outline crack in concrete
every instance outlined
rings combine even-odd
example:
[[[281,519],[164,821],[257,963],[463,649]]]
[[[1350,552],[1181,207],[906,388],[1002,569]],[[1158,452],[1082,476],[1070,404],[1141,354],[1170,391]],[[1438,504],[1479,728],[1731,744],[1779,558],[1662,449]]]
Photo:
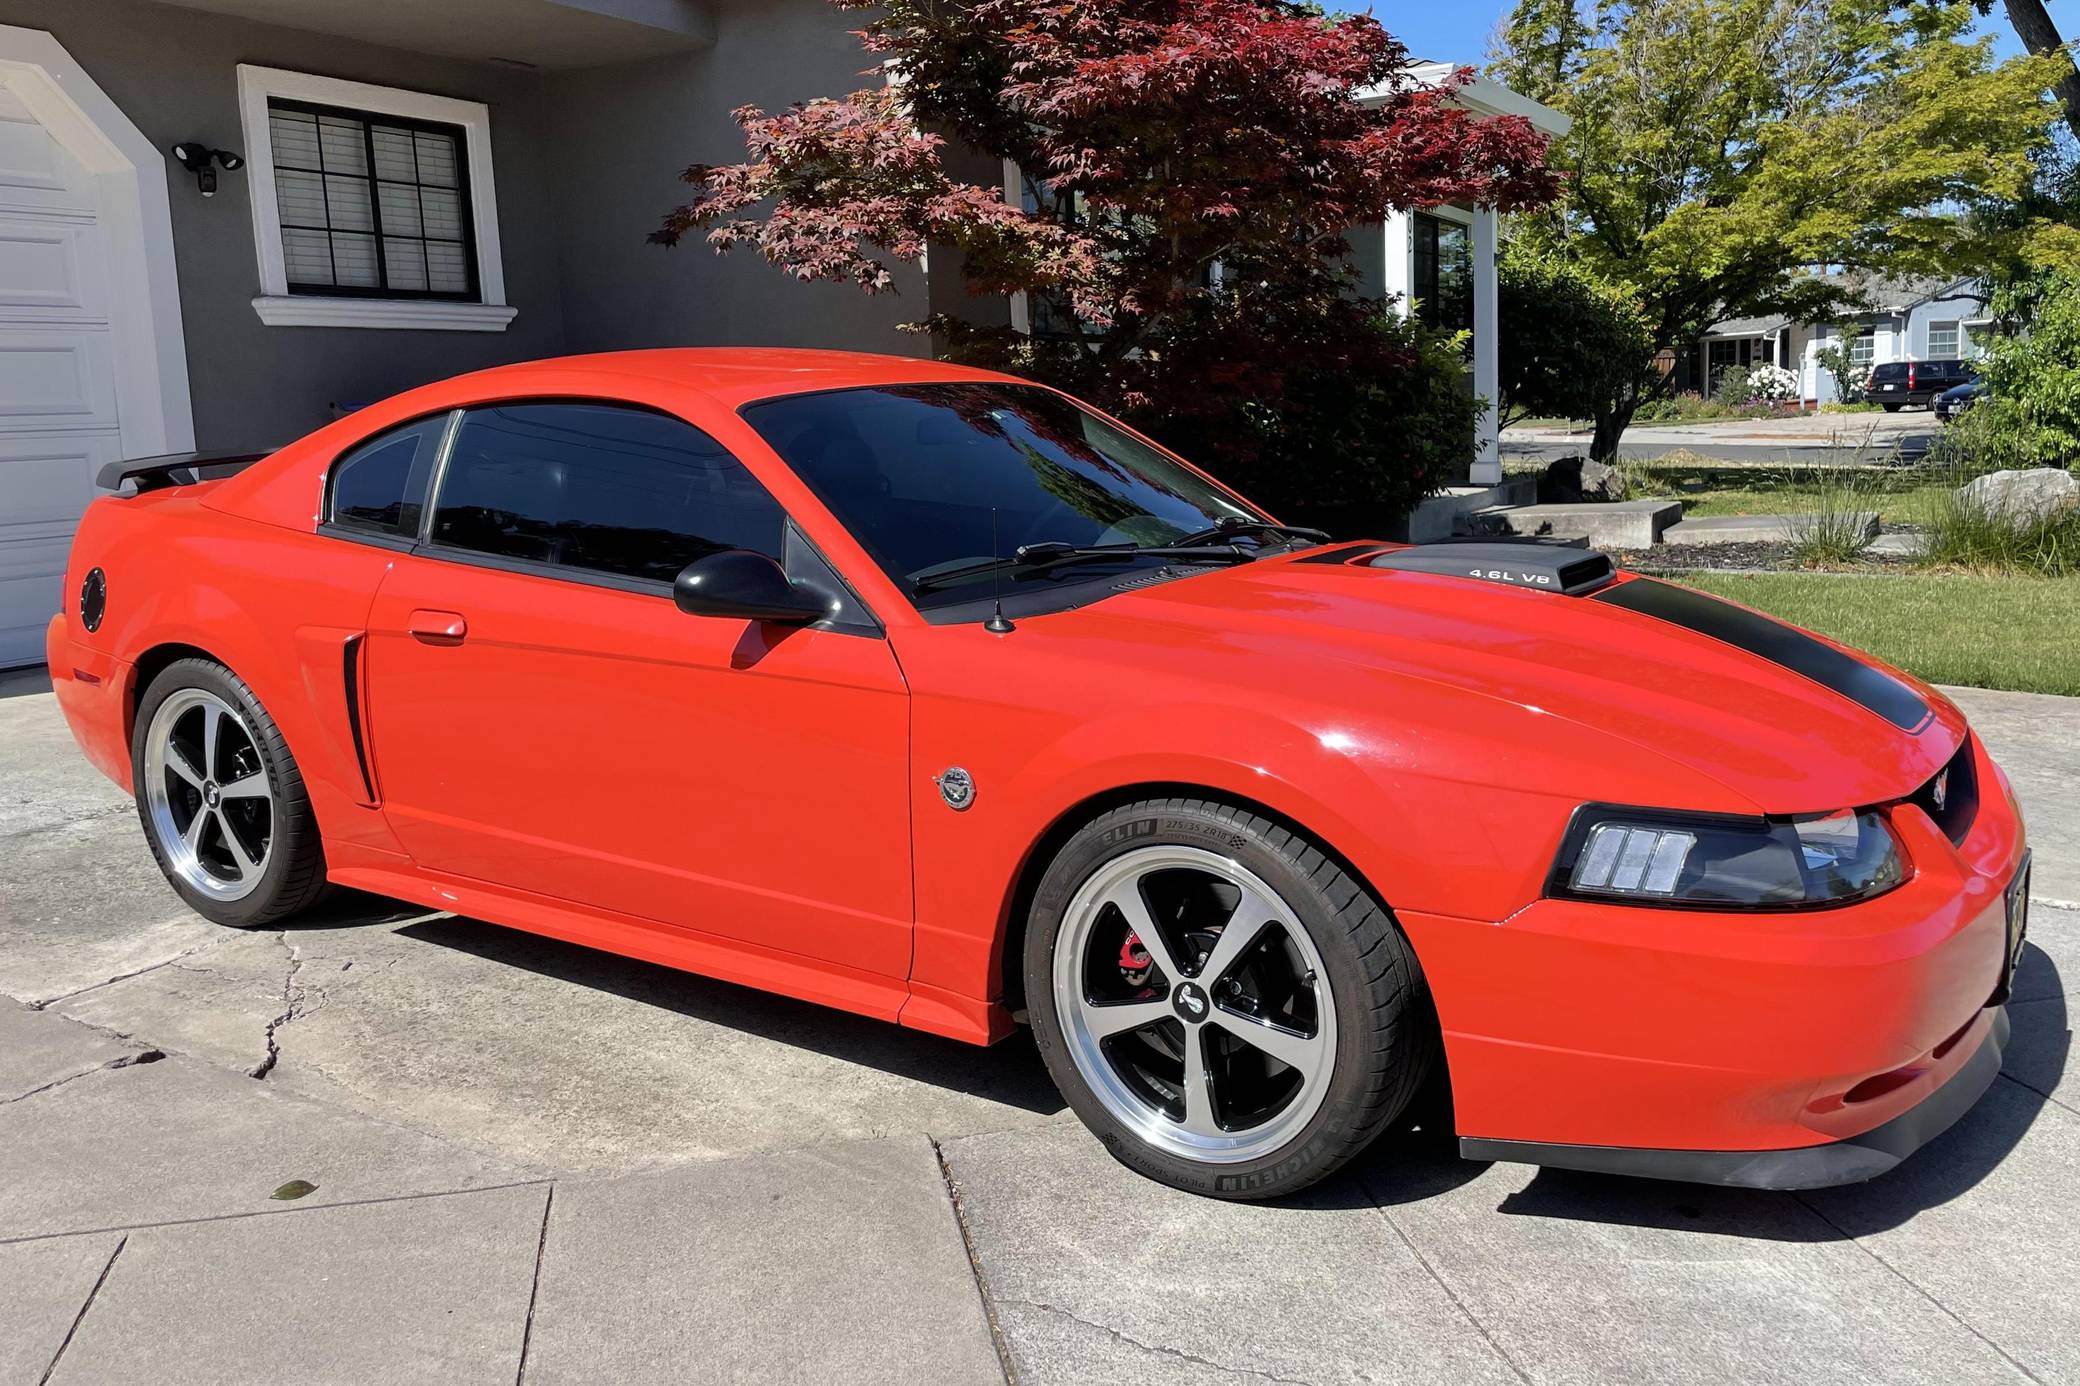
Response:
[[[1170,1357],[1230,1375],[1253,1378],[1278,1383],[1282,1386],[1314,1386],[1307,1380],[1282,1376],[1261,1369],[1235,1366],[1205,1358],[1182,1350],[1144,1342],[1109,1325],[1089,1320],[1063,1307],[1044,1302],[1018,1299],[1005,1299],[1003,1303],[1017,1307],[1033,1309],[1065,1318],[1082,1326],[1096,1330],[1121,1343],[1151,1354]]]
[[[555,1185],[552,1181],[547,1188],[531,1286],[514,1386],[523,1386],[536,1311],[547,1237],[553,1205]]]
[[[11,1105],[57,1089],[98,1073],[157,1062],[167,1057],[161,1050],[148,1048],[137,1052],[120,1056],[90,1068],[47,1083],[13,1097],[0,1100],[0,1105]]]
[[[1016,1386],[1017,1377],[1007,1341],[1002,1329],[991,1293],[985,1279],[959,1187],[938,1138],[928,1136],[959,1232],[1006,1386]]]
[[[88,993],[151,973],[211,948],[220,940],[212,940],[155,963],[55,996],[26,1002],[27,1008],[33,1011],[41,1011]]]
[[[252,1078],[265,1079],[276,1066],[280,1057],[278,1031],[303,1013],[304,991],[297,986],[297,975],[302,965],[300,946],[288,944],[285,930],[277,937],[290,956],[283,986],[283,1010],[267,1023],[264,1034],[265,1052],[263,1058],[247,1073]]]
[[[1520,1381],[1529,1386],[1533,1378],[1503,1346],[1497,1337],[1445,1279],[1389,1210],[1366,1188],[1364,1192],[1369,1203],[1398,1238],[1417,1263],[1498,1357]]]
[[[1836,1221],[1804,1191],[1791,1191],[1789,1196],[1829,1228],[1998,1356],[2030,1383],[2040,1383],[2041,1379],[2023,1363],[1966,1318],[1882,1255],[1878,1250]]]
[[[46,1386],[72,1342],[80,1326],[102,1289],[127,1243],[127,1234],[116,1245],[38,1382],[38,1386]]]

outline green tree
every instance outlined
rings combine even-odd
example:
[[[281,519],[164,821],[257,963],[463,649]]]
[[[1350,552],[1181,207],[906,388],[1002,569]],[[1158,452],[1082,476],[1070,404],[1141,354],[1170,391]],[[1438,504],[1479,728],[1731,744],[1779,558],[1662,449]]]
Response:
[[[1504,245],[1497,267],[1499,318],[1508,328],[1498,338],[1499,395],[1498,420],[1502,427],[1529,417],[1592,418],[1631,376],[1647,346],[1646,324],[1629,290],[1606,281],[1567,259],[1510,241]]]
[[[1999,320],[2027,328],[2005,333],[1992,340],[1985,375],[1991,388],[1987,427],[2011,438],[2022,461],[2038,466],[2080,466],[2080,272],[2064,271],[2033,276],[1996,294],[1994,310]]]
[[[743,107],[741,163],[687,169],[692,200],[667,215],[655,238],[668,244],[700,232],[715,249],[745,246],[798,278],[852,282],[872,293],[893,288],[890,262],[922,260],[972,294],[972,321],[945,312],[917,322],[949,356],[1009,368],[1090,398],[1288,515],[1365,528],[1394,517],[1465,464],[1479,408],[1449,350],[1389,305],[1360,296],[1344,232],[1396,209],[1452,203],[1509,209],[1543,203],[1556,189],[1544,137],[1521,116],[1482,117],[1453,97],[1471,74],[1423,87],[1410,74],[1407,50],[1367,15],[1333,15],[1291,0],[840,0],[840,7],[865,11],[864,40],[890,84],[773,113]],[[1009,293],[1023,296],[1031,332],[988,320]],[[1000,174],[1007,163],[1019,169],[1023,195],[1007,202]]]
[[[2058,29],[2043,0],[2004,0],[2004,7],[2012,27],[2029,52],[2054,61],[2053,88],[2062,106],[2066,123],[2076,139],[2080,139],[2080,67],[2066,49]],[[1994,0],[1973,0],[1980,14],[1990,15]]]
[[[1809,274],[1815,264],[1898,273],[1961,273],[1995,263],[2034,228],[2026,222],[1992,235],[1956,208],[2018,201],[2034,177],[2031,157],[2054,117],[2052,60],[2027,56],[1997,64],[1987,41],[1971,41],[1969,0],[1521,0],[1507,24],[1493,69],[1503,82],[1570,115],[1573,129],[1554,149],[1565,192],[1553,211],[1519,216],[1515,233],[1633,292],[1646,315],[1648,341],[1631,374],[1598,411],[1593,455],[1610,457],[1639,404],[1667,388],[1654,354],[1687,349],[1715,319],[1770,314],[1822,321],[1858,304],[1842,278]]]

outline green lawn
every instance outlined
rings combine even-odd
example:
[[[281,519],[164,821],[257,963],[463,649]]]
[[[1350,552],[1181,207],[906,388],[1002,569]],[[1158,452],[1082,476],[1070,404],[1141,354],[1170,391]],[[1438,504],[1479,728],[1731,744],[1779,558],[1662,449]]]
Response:
[[[1855,509],[1875,509],[1889,522],[1913,522],[1923,512],[1926,498],[1944,486],[1925,472],[1899,468],[1862,467],[1821,469],[1783,465],[1741,466],[1717,463],[1685,453],[1665,458],[1626,464],[1633,481],[1628,493],[1635,498],[1672,497],[1685,503],[1685,516],[1771,515],[1834,508],[1815,495],[1821,482],[1855,500]]]
[[[2020,577],[1694,573],[1684,581],[1862,649],[1932,682],[2080,696],[2080,580]]]

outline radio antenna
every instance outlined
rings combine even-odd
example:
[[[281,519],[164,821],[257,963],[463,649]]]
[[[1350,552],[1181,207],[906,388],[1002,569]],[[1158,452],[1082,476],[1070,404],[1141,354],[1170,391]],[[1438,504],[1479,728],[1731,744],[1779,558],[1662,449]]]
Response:
[[[1011,633],[1016,627],[1004,615],[1001,597],[1002,569],[998,537],[997,509],[993,506],[990,511],[992,540],[992,582],[994,602],[993,614],[984,624],[985,629],[996,634]]]

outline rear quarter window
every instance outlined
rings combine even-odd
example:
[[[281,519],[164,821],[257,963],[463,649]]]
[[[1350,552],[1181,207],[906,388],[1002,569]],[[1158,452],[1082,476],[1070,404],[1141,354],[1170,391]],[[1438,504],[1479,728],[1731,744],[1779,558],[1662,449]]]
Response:
[[[359,445],[337,461],[332,469],[326,517],[330,524],[349,530],[410,538],[418,534],[430,476],[449,417],[444,414],[402,426]]]

